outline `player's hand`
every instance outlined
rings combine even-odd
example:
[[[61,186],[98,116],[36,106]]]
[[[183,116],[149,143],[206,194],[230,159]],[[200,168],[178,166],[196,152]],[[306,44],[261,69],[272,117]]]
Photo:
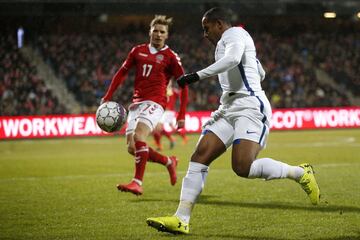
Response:
[[[185,120],[178,120],[177,123],[177,129],[180,129],[185,127]]]
[[[187,85],[197,81],[200,80],[199,77],[200,76],[196,73],[191,73],[183,75],[177,79],[177,84],[182,88],[183,88]]]

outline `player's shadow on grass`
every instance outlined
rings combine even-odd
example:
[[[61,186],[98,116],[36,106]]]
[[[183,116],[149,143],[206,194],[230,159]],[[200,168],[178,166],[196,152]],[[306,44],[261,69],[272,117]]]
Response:
[[[204,234],[199,235],[193,234],[190,235],[197,237],[198,235],[199,239],[215,239],[213,238],[220,239],[231,239],[256,240],[290,240],[288,239],[282,238],[266,237],[252,236],[244,235],[226,234]]]
[[[248,208],[267,209],[300,210],[312,211],[323,212],[337,212],[341,214],[348,212],[360,213],[360,207],[349,206],[333,205],[329,205],[324,203],[320,203],[320,205],[316,206],[309,205],[305,206],[300,206],[292,204],[278,203],[270,202],[266,203],[266,202],[261,203],[243,202],[239,201],[239,202],[216,200],[219,196],[215,195],[201,195],[198,200],[197,204],[212,205],[218,205],[222,207],[230,206],[231,207]],[[143,199],[136,199],[135,203],[136,202],[151,202],[164,201],[177,203],[180,201],[177,199],[170,199],[166,200],[162,199],[147,199],[141,198]]]
[[[276,209],[299,210],[313,211],[324,212],[338,212],[341,214],[348,212],[353,212],[360,213],[360,207],[350,206],[332,205],[328,205],[324,203],[317,206],[310,206],[312,205],[305,206],[301,206],[281,203],[265,202],[261,203],[243,202],[240,201],[238,202],[225,201],[212,199],[204,196],[198,200],[198,204],[211,205],[227,206],[243,208],[271,209]]]

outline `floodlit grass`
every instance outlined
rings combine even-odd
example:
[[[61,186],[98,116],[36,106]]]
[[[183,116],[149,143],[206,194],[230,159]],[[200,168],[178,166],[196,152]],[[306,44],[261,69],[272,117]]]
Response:
[[[298,184],[289,180],[264,181],[243,179],[238,177],[231,171],[229,151],[212,165],[209,174],[205,188],[193,212],[189,236],[179,236],[158,232],[146,225],[145,221],[147,217],[163,216],[173,214],[177,208],[182,178],[185,174],[188,165],[188,161],[198,137],[191,134],[189,143],[184,146],[179,142],[173,151],[165,150],[164,153],[177,155],[180,159],[179,168],[179,182],[174,188],[170,185],[168,175],[164,167],[152,163],[148,163],[144,181],[144,195],[140,197],[127,193],[118,192],[115,187],[117,183],[130,181],[134,172],[133,159],[126,152],[125,139],[121,137],[6,141],[0,141],[0,239],[208,239],[303,240],[309,239],[324,240],[351,240],[360,239],[360,129],[345,130],[274,132],[270,135],[267,149],[262,152],[260,157],[267,156],[293,164],[308,162],[313,164],[322,193],[322,203],[313,207]],[[166,139],[163,140],[166,149]]]

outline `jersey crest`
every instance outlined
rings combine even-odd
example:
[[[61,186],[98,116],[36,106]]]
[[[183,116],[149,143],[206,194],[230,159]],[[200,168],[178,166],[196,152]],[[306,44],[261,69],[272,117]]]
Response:
[[[161,54],[157,54],[159,55],[156,55],[156,61],[157,63],[161,63],[161,62],[164,58],[165,57]]]

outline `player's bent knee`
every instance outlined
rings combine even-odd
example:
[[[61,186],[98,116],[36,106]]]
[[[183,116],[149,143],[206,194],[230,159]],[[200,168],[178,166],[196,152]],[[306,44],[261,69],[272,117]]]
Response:
[[[209,154],[208,150],[204,147],[199,146],[194,150],[196,151],[192,154],[191,159],[192,162],[196,162],[204,164],[206,164],[209,158]]]
[[[238,166],[232,166],[233,171],[239,176],[245,178],[247,178],[249,174],[249,170]]]
[[[137,141],[141,141],[141,137],[140,136],[142,135],[137,132],[134,132],[134,133],[133,137],[135,142]]]
[[[239,176],[242,177],[247,178],[249,174],[252,161],[252,159],[238,159],[234,161],[233,160],[232,167],[233,171]]]
[[[197,162],[202,163],[202,162],[201,158],[202,159],[201,155],[199,155],[196,151],[192,154],[191,158],[191,162]]]

